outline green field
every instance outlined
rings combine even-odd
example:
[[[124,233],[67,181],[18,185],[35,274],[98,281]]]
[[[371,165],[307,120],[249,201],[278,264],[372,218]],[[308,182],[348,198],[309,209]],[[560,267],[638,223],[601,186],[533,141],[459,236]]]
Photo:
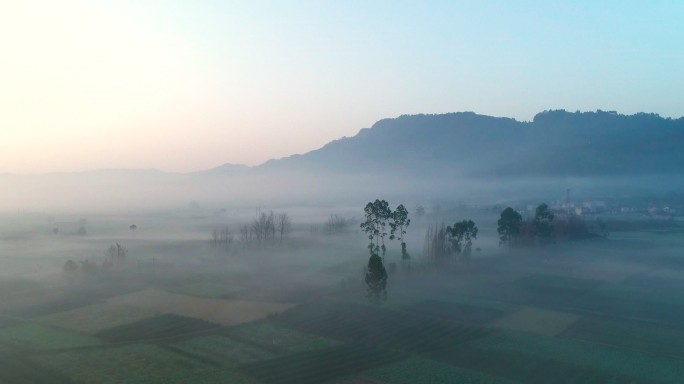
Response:
[[[197,319],[180,316],[172,314],[166,314],[147,318],[131,323],[104,330],[94,334],[98,337],[109,342],[125,342],[145,340],[154,340],[198,334],[210,330],[218,328],[219,325]]]
[[[264,346],[270,349],[282,350],[288,352],[302,352],[335,346],[340,344],[340,342],[314,335],[302,332],[285,327],[273,322],[260,322],[250,325],[237,327],[229,332],[230,336],[255,344]]]
[[[0,329],[0,345],[21,349],[38,350],[67,349],[101,344],[100,340],[94,337],[67,331],[32,323],[26,323],[7,327]]]
[[[415,357],[406,359],[364,372],[363,376],[384,382],[394,384],[415,384],[448,383],[450,382],[468,384],[512,384],[514,381],[480,372],[466,369],[428,359]]]
[[[266,246],[237,247],[233,253],[217,255],[207,242],[208,232],[224,224],[219,216],[192,217],[182,213],[148,220],[150,232],[145,233],[146,221],[136,220],[140,228],[135,234],[128,230],[129,217],[92,224],[97,237],[48,237],[56,249],[43,245],[44,254],[28,262],[33,269],[53,267],[53,274],[31,280],[14,278],[0,286],[0,383],[152,383],[321,384],[522,383],[546,384],[595,383],[684,383],[684,255],[680,252],[684,242],[679,231],[619,232],[608,238],[510,250],[498,248],[494,223],[483,227],[483,250],[475,253],[471,262],[433,266],[422,260],[420,247],[424,227],[410,229],[411,269],[399,262],[400,254],[392,242],[385,263],[397,262],[388,279],[388,299],[373,303],[366,299],[362,271],[368,260],[363,234],[355,232],[325,237],[309,233],[307,224],[296,227],[291,239]],[[109,271],[64,276],[61,257],[75,258],[81,250],[101,262],[103,246],[115,241],[125,242],[130,249],[130,261]],[[15,229],[23,240],[32,238],[29,225]]]
[[[268,349],[260,348],[254,345],[239,341],[221,334],[213,334],[211,335],[197,337],[168,344],[169,347],[176,351],[180,351],[202,361],[208,362],[215,365],[226,366],[234,366],[277,357],[281,353]]]
[[[229,382],[239,384],[250,384],[254,382],[241,374],[229,369],[218,369],[213,366],[154,345],[135,345],[112,348],[101,348],[38,356],[34,357],[35,361],[43,365],[59,371],[71,378],[76,382],[91,383],[207,383],[222,383]]]

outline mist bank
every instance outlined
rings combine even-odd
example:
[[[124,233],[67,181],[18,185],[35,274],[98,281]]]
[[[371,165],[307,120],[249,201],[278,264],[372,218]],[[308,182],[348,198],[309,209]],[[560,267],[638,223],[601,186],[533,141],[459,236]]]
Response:
[[[681,195],[684,190],[684,178],[671,175],[596,177],[509,177],[488,178],[407,176],[396,173],[359,173],[287,172],[261,171],[242,174],[198,174],[144,173],[119,171],[115,173],[105,171],[79,174],[29,175],[0,175],[0,188],[3,192],[0,202],[0,212],[82,212],[147,211],[184,208],[195,205],[210,209],[252,206],[277,206],[358,205],[379,197],[394,201],[419,204],[430,204],[443,201],[471,204],[501,204],[524,201],[563,201],[569,188],[574,199],[635,198]]]

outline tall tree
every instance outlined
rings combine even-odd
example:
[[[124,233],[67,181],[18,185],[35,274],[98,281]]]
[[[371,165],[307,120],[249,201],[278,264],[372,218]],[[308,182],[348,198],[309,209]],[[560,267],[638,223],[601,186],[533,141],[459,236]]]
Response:
[[[535,211],[535,216],[534,221],[536,234],[539,239],[544,242],[553,242],[555,236],[553,224],[554,216],[553,212],[551,212],[547,204],[543,203],[538,206]]]
[[[374,209],[378,218],[379,226],[379,236],[381,241],[382,259],[384,260],[386,252],[386,248],[384,240],[388,234],[387,230],[392,218],[392,212],[387,201],[383,200],[376,199],[374,203],[373,202]]]
[[[452,247],[452,251],[458,255],[469,256],[471,252],[472,244],[472,240],[477,239],[478,229],[473,220],[462,220],[464,221],[454,223],[454,227],[448,226],[446,230],[448,236],[451,242]]]
[[[374,203],[370,202],[364,207],[364,213],[365,221],[360,224],[361,229],[366,233],[369,239],[369,249],[372,254],[376,253],[379,249],[380,221]]]
[[[513,245],[515,241],[520,234],[520,229],[522,225],[522,216],[511,207],[507,207],[502,211],[499,219],[497,222],[497,231],[499,235],[499,245]]]
[[[407,251],[406,244],[404,240],[404,236],[406,233],[406,229],[410,224],[411,221],[408,217],[408,212],[404,205],[400,204],[394,212],[392,212],[392,221],[390,222],[391,230],[391,234],[390,239],[398,238],[401,244],[402,254],[402,260],[409,260],[410,256]]]

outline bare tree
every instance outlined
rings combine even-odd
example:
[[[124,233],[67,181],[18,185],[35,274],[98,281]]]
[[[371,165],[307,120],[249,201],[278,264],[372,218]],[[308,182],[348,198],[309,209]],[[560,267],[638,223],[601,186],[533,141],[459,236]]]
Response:
[[[290,232],[292,224],[291,220],[289,216],[286,212],[284,212],[277,215],[276,221],[277,229],[279,233],[280,237],[280,241],[282,241],[284,236]]]
[[[251,226],[251,231],[253,232],[254,238],[257,243],[263,244],[275,239],[276,228],[275,223],[275,214],[271,211],[267,214],[262,212],[257,215],[253,222]]]
[[[253,233],[252,229],[250,225],[245,224],[245,225],[240,226],[240,231],[239,238],[241,243],[245,244],[249,244],[253,242]]]
[[[116,244],[110,246],[105,252],[105,254],[110,262],[118,264],[122,264],[125,260],[125,259],[129,251],[123,246],[118,243],[114,243]]]
[[[341,233],[347,230],[347,229],[351,223],[351,221],[337,215],[331,215],[324,225],[326,233],[332,235]]]
[[[226,253],[230,252],[234,240],[234,236],[230,231],[228,226],[226,226],[221,229],[212,231],[212,235],[210,239],[210,243],[214,249],[222,248]]]
[[[442,223],[429,226],[425,236],[425,240],[424,249],[426,258],[430,261],[440,263],[446,260],[450,255],[450,248],[447,239],[447,234],[445,225]]]

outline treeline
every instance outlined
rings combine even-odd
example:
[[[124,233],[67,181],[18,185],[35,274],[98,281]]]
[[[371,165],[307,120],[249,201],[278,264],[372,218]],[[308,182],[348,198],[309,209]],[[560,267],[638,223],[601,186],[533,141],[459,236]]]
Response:
[[[565,212],[558,214],[551,211],[546,203],[536,207],[534,217],[523,220],[522,215],[509,206],[503,210],[497,223],[497,229],[500,245],[509,247],[539,245],[553,243],[559,240],[568,240],[608,236],[608,229],[604,222],[598,218],[592,223],[588,223],[581,217],[573,213]]]
[[[338,235],[342,234],[347,233],[350,228],[358,223],[356,217],[346,218],[336,214],[331,214],[325,222],[321,224],[312,224],[309,228],[309,233],[313,235],[317,235],[321,233],[328,235]]]
[[[240,225],[237,237],[237,241],[244,246],[262,245],[280,243],[292,231],[292,221],[289,215],[285,212],[277,213],[270,211],[267,213],[258,211],[251,223]],[[216,250],[221,250],[227,253],[231,252],[232,248],[236,241],[236,236],[230,230],[228,226],[218,229],[214,229],[209,240],[211,246]]]
[[[124,264],[127,258],[128,252],[127,248],[118,243],[116,243],[109,246],[104,252],[105,258],[100,265],[96,261],[88,259],[80,260],[78,263],[71,260],[66,261],[62,268],[67,275],[72,276],[80,272],[85,275],[93,275],[99,272],[105,272],[110,271],[116,268],[121,268]]]

